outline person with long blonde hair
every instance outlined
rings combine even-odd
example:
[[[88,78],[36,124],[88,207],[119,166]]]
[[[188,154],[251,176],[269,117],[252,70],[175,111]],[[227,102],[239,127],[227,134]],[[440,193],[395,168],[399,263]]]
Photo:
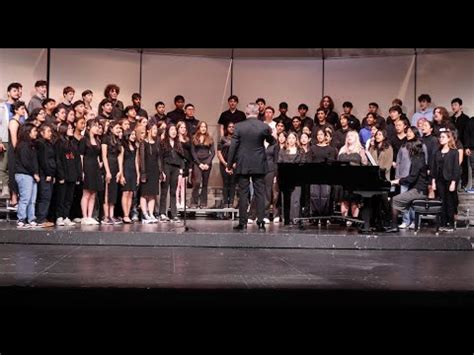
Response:
[[[347,162],[351,165],[358,166],[363,165],[367,165],[368,162],[366,154],[364,149],[360,142],[358,133],[355,131],[349,131],[346,136],[345,145],[339,150],[338,161]],[[357,218],[359,214],[359,207],[361,200],[361,196],[345,190],[341,202],[341,213],[343,217],[347,217],[349,209],[350,208],[352,213],[352,217]],[[348,221],[345,225],[349,226],[352,224]]]

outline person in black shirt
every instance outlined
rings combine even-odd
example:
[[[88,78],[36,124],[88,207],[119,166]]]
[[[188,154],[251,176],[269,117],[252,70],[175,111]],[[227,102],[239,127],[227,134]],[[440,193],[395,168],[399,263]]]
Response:
[[[56,173],[56,184],[54,188],[56,196],[56,225],[61,226],[70,226],[76,224],[69,219],[71,207],[74,200],[74,192],[77,181],[82,180],[80,167],[77,163],[77,157],[79,156],[78,145],[74,143],[74,126],[66,122],[59,124],[58,131],[58,138],[55,143],[56,162],[57,166]]]
[[[137,114],[136,110],[132,105],[128,106],[124,109],[124,113],[125,117],[129,124],[129,128],[130,130],[134,130],[138,122],[137,121]]]
[[[298,111],[301,122],[302,127],[306,126],[310,128],[311,132],[313,130],[314,124],[316,121],[307,116],[306,115],[309,109],[307,105],[303,103],[298,106]]]
[[[185,122],[188,133],[191,139],[194,136],[197,131],[200,121],[194,117],[195,109],[194,105],[190,103],[185,106],[185,118],[184,122]]]
[[[292,126],[289,131],[290,132],[294,132],[299,135],[302,131],[301,118],[298,116],[294,116],[292,119]]]
[[[112,102],[112,104],[113,108],[111,114],[111,118],[118,119],[122,118],[124,106],[122,101],[118,100],[118,96],[120,92],[120,88],[115,84],[108,84],[104,90],[104,97]]]
[[[40,180],[38,184],[38,193],[36,207],[36,222],[42,227],[51,227],[55,224],[46,220],[53,191],[53,180],[56,175],[56,158],[54,146],[51,141],[52,137],[52,130],[50,126],[46,125],[42,125],[39,129],[40,135],[39,139],[35,140],[38,158]]]
[[[168,222],[166,199],[167,201],[168,189],[170,196],[170,206],[172,222],[179,222],[179,218],[177,216],[177,208],[176,197],[178,181],[179,176],[183,174],[185,166],[183,158],[184,154],[183,148],[179,139],[177,127],[174,125],[169,125],[166,130],[164,139],[160,142],[162,154],[161,156],[164,173],[164,179],[161,183],[160,210],[160,222]]]
[[[391,104],[392,105],[390,109],[389,110],[395,106],[398,106],[400,109],[400,113],[401,119],[406,120],[407,122],[407,126],[411,126],[411,124],[405,112],[404,114],[402,110],[402,104],[403,106],[402,100],[401,100],[397,98],[393,100]],[[386,119],[387,129],[388,127],[388,126],[392,124],[391,120],[390,119],[391,116],[389,115]]]
[[[369,108],[368,113],[372,113],[376,115],[376,123],[382,129],[386,129],[386,122],[384,117],[378,114],[378,111],[379,107],[377,103],[373,102],[369,103]],[[366,117],[365,117],[362,122],[361,125],[362,127],[366,126]]]
[[[184,121],[185,117],[185,113],[183,109],[185,105],[185,100],[183,96],[181,95],[176,95],[174,99],[174,103],[176,107],[174,111],[168,112],[167,116],[168,122],[166,123],[171,123],[176,125],[179,121]]]
[[[57,106],[57,107],[61,108],[61,107],[66,109],[67,111],[72,109],[72,102],[74,97],[75,91],[72,87],[68,86],[63,89],[63,93],[64,101]]]
[[[320,128],[324,129],[328,127],[332,129],[333,133],[334,132],[334,128],[327,120],[327,115],[325,110],[321,108],[318,108],[315,116],[316,118],[313,131],[313,141],[316,141],[316,136],[315,138],[316,130]]]
[[[393,153],[394,161],[395,163],[398,152],[402,145],[406,143],[407,142],[406,133],[408,126],[407,126],[405,121],[400,119],[395,122],[395,134],[393,135],[388,136],[389,142],[393,149]]]
[[[234,122],[230,122],[226,127],[226,134],[222,136],[218,144],[217,152],[217,156],[219,160],[220,164],[220,170],[223,182],[223,207],[232,207],[234,202],[235,192],[236,183],[235,174],[230,174],[226,172],[227,161],[228,159],[228,154],[231,142],[232,135],[234,134],[235,126]]]
[[[141,107],[141,100],[142,98],[140,94],[138,93],[134,93],[132,96],[132,100],[133,106],[135,109],[137,113],[137,116],[141,117],[145,117],[148,118],[148,114],[147,111],[142,108]]]
[[[346,113],[345,113],[340,116],[339,125],[340,128],[336,130],[335,134],[334,132],[333,144],[338,150],[343,146],[344,146],[347,133],[348,132],[352,130],[350,126],[349,125],[350,119],[350,115]]]
[[[423,135],[421,139],[424,145],[425,144],[427,148],[429,170],[431,174],[433,164],[433,159],[436,153],[440,148],[439,142],[438,138],[433,135],[434,126],[432,121],[425,120],[423,123],[422,130]]]
[[[458,132],[458,137],[464,147],[465,144],[464,133],[467,123],[470,117],[463,113],[462,107],[463,103],[462,99],[456,98],[451,101],[451,107],[453,111],[453,115],[450,118],[451,122],[453,123],[456,128]],[[468,175],[469,165],[467,157],[463,161],[461,167],[462,167],[461,178],[461,186],[464,190],[468,183]]]
[[[333,126],[337,124],[339,119],[339,118],[338,114],[334,111],[334,103],[333,99],[329,96],[328,97],[327,95],[322,98],[320,102],[319,109],[323,109],[324,110],[326,114],[327,119],[326,117],[327,122],[331,124]],[[317,122],[317,118],[315,114],[314,122]]]
[[[17,216],[18,217],[17,228],[26,228],[37,225],[35,214],[35,206],[37,191],[37,184],[40,180],[37,152],[34,143],[37,137],[37,128],[32,124],[28,123],[21,127],[20,133],[17,144],[15,148],[15,157],[14,164],[15,180],[18,185],[19,197]]]
[[[288,116],[287,115],[288,109],[288,105],[286,102],[282,102],[279,104],[279,108],[280,116],[274,118],[273,120],[278,123],[279,121],[283,121],[283,123],[285,126],[285,130],[288,131],[289,131],[292,125],[292,119]]]
[[[106,119],[111,120],[115,117],[112,114],[114,109],[113,102],[109,99],[104,99],[100,102],[99,107],[97,119]],[[121,112],[123,111],[123,107],[122,106],[122,110]],[[120,116],[122,116],[122,113],[121,114]]]
[[[156,114],[150,118],[150,122],[151,120],[155,120],[154,121],[157,125],[159,121],[166,121],[167,125],[169,123],[165,112],[165,105],[162,101],[158,101],[155,105]]]
[[[259,98],[256,101],[257,106],[258,104],[258,114],[257,118],[261,121],[264,121],[264,115],[266,106],[266,102],[263,98]]]
[[[53,112],[56,106],[56,102],[55,100],[50,98],[46,98],[42,103],[42,106],[45,111],[46,115],[45,120],[47,124],[53,125],[54,123],[54,117]]]
[[[218,123],[220,126],[220,135],[222,138],[225,134],[227,125],[231,123],[236,124],[240,122],[245,121],[246,119],[245,113],[237,109],[237,105],[239,101],[238,97],[236,95],[232,95],[228,98],[229,110],[222,112],[219,118]]]
[[[348,125],[352,130],[356,130],[359,131],[361,125],[359,119],[352,114],[353,105],[350,101],[345,101],[342,106],[344,114],[348,115]],[[336,125],[335,128],[337,130],[341,128],[341,121],[339,120]]]
[[[443,204],[441,219],[442,231],[451,232],[453,231],[455,212],[457,208],[456,203],[456,185],[460,177],[460,171],[459,156],[453,136],[452,132],[442,131],[439,138],[441,149],[436,152],[433,161],[432,182],[432,189],[436,191]]]

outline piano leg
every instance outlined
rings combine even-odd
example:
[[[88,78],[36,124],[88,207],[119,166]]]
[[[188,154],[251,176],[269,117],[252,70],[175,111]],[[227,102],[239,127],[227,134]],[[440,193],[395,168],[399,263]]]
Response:
[[[370,231],[370,223],[372,208],[372,198],[364,198],[363,201],[363,206],[361,210],[361,215],[363,222],[364,220],[364,225],[360,232],[367,233],[371,232]]]

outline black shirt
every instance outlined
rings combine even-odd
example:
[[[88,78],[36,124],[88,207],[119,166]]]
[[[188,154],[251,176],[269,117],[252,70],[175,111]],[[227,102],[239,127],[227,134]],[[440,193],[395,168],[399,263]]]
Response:
[[[451,116],[450,119],[451,123],[453,123],[456,128],[458,132],[458,137],[464,145],[465,141],[464,138],[464,134],[465,128],[469,119],[469,118],[466,114],[462,113],[459,117],[455,117],[455,115]]]
[[[133,106],[135,109],[137,113],[137,116],[142,117],[144,117],[148,118],[148,114],[146,110],[145,110],[140,107]]]
[[[272,120],[278,123],[279,121],[283,121],[283,123],[285,126],[285,131],[289,131],[291,129],[292,125],[292,119],[289,117],[285,115],[282,114]]]
[[[257,120],[264,121],[264,112],[262,113],[259,112],[257,118],[259,119]]]
[[[228,155],[231,143],[231,137],[226,135],[224,136],[222,136],[218,144],[218,151],[221,151],[221,153],[225,161],[227,162],[228,158]]]
[[[176,109],[172,111],[167,114],[167,118],[169,119],[169,123],[172,123],[176,125],[179,121],[184,121],[186,117],[184,110],[183,110],[176,108]]]
[[[196,132],[197,130],[198,125],[200,121],[198,120],[194,117],[194,116],[190,118],[186,118],[184,121],[188,132],[189,137],[192,138]]]
[[[245,121],[246,119],[245,113],[241,111],[237,110],[233,112],[230,111],[230,108],[229,110],[222,112],[219,118],[218,123],[224,126],[224,130],[226,129],[229,123],[233,123],[236,124],[239,122]]]
[[[14,170],[16,174],[23,174],[32,176],[39,173],[38,159],[37,155],[37,151],[33,142],[21,141],[15,149],[15,166]]]
[[[414,188],[418,191],[422,193],[426,194],[428,183],[427,166],[425,162],[425,158],[421,155],[422,156],[411,157],[411,163],[409,175],[406,177],[400,178],[399,183],[401,185],[408,185],[410,190]]]
[[[119,100],[116,100],[113,104],[113,109],[111,115],[113,119],[120,119],[123,117],[124,113],[123,114],[124,107],[123,103]]]
[[[38,157],[39,167],[40,176],[48,177],[46,176],[54,177],[56,174],[56,156],[55,149],[53,145],[50,141],[46,140],[43,138],[39,138],[36,142],[37,153]]]
[[[323,163],[327,162],[336,161],[337,159],[337,150],[333,147],[329,145],[325,146],[312,145],[311,148],[312,157],[312,161],[318,163]]]

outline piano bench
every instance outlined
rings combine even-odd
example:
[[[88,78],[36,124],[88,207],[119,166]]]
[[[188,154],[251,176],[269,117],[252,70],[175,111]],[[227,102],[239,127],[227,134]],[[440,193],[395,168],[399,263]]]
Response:
[[[442,201],[438,200],[424,199],[420,199],[412,201],[411,206],[415,213],[415,225],[414,234],[416,235],[419,229],[420,223],[421,218],[429,219],[434,219],[436,223],[436,235],[439,235],[439,230],[441,218],[442,206]]]

